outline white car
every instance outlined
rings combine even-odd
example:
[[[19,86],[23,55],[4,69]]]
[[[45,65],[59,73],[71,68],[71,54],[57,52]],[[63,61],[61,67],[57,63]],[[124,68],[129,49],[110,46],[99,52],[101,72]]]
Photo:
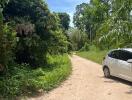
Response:
[[[126,48],[122,49],[117,49],[110,51],[104,59],[103,64],[103,69],[104,75],[106,78],[110,78],[108,77],[113,76],[124,79],[125,80],[131,81],[132,83],[132,48]]]

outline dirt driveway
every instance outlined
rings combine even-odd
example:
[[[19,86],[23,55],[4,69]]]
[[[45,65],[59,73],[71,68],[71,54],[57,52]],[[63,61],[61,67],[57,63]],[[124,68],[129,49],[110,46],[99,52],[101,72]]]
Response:
[[[109,79],[105,79],[103,76],[102,69],[101,65],[95,63],[82,58],[74,55],[71,59],[72,62],[73,70],[72,74],[69,78],[69,79],[64,82],[61,86],[56,89],[55,89],[49,93],[42,96],[30,99],[31,100],[132,100],[132,90],[131,83],[115,78]]]

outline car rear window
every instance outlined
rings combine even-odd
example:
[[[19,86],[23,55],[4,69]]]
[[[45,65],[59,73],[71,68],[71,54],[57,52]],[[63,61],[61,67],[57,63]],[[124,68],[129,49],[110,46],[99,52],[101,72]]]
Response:
[[[128,59],[132,59],[132,53],[128,51],[122,50],[115,50],[117,51],[113,51],[108,54],[108,56],[116,59],[127,61]]]

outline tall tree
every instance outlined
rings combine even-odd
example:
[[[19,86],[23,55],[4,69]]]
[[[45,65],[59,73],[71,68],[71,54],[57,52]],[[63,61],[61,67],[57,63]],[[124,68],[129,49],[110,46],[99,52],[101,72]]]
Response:
[[[86,3],[82,3],[82,4],[76,6],[76,11],[74,15],[73,22],[75,26],[76,27],[80,29],[80,30],[84,30],[85,27],[84,22],[83,15],[84,17],[85,12],[85,8],[90,6]]]
[[[92,41],[95,37],[96,35],[96,31],[104,20],[104,19],[108,18],[109,14],[108,13],[110,8],[108,4],[108,3],[105,2],[100,0],[91,0],[89,4],[81,3],[83,4],[77,5],[76,10],[76,12],[74,16],[74,23],[76,27],[84,31],[88,34],[88,36],[91,41],[92,43]]]
[[[101,36],[99,40],[101,44],[105,44],[108,47],[123,47],[131,44],[132,43],[131,38],[132,40],[132,21],[131,17],[132,1],[130,0],[125,0],[127,1],[121,0],[120,1],[119,3],[119,0],[112,0],[110,4],[111,4],[111,14],[110,18],[103,23],[100,28],[98,32]]]
[[[24,62],[32,64],[35,62],[37,62],[37,64],[41,64],[45,59],[45,63],[46,61],[46,56],[47,52],[52,51],[48,49],[54,49],[52,45],[54,42],[54,45],[61,47],[56,49],[62,49],[61,45],[62,46],[64,46],[63,49],[67,48],[67,46],[65,42],[59,42],[64,40],[65,41],[65,36],[61,30],[58,23],[59,23],[56,16],[50,12],[46,3],[42,0],[10,0],[10,1],[4,10],[4,16],[7,22],[8,21],[14,21],[15,25],[16,26],[20,26],[22,31],[17,31],[20,32],[21,32],[25,34],[30,34],[27,32],[33,32],[33,34],[27,37],[22,38],[20,37],[16,47],[18,51],[16,53],[18,60],[19,61],[23,63]],[[29,28],[26,27],[31,25],[32,26],[34,26],[35,31],[29,31]],[[65,50],[56,50],[57,53],[61,51],[61,53],[63,53],[67,51]],[[25,53],[25,56],[21,56],[24,55]],[[32,27],[31,29],[33,29]],[[59,37],[60,35],[60,39]],[[42,60],[43,58],[44,60]],[[18,27],[17,28],[18,30]],[[21,61],[22,60],[24,61]],[[36,67],[36,64],[35,65]]]
[[[60,17],[60,22],[61,26],[64,30],[68,30],[69,28],[70,20],[70,16],[66,13],[58,13],[59,19]]]

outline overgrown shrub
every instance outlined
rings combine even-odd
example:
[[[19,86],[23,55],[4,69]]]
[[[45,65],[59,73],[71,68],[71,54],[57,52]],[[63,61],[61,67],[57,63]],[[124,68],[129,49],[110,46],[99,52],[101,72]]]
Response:
[[[88,43],[84,43],[86,44],[78,51],[89,51],[90,47],[89,49],[90,45]]]
[[[16,51],[16,59],[15,61],[20,64],[22,63],[26,63],[35,68],[36,67],[38,67],[47,63],[46,58],[46,51],[44,46],[45,42],[38,37],[40,36],[34,35],[31,37],[19,38],[19,41],[17,42]]]
[[[25,94],[36,92],[40,89],[47,90],[49,90],[55,87],[64,79],[68,76],[71,70],[70,63],[70,61],[67,55],[63,54],[67,52],[68,47],[66,46],[68,45],[67,38],[64,33],[62,28],[60,26],[60,22],[59,17],[57,17],[52,13],[50,12],[46,3],[42,0],[21,0],[21,2],[18,2],[18,0],[2,0],[0,3],[0,72],[3,67],[8,67],[5,74],[1,75],[0,76],[0,97],[13,97]],[[57,56],[51,57],[47,56],[48,52],[50,54],[62,54],[61,56]],[[4,2],[9,1],[5,8],[4,7]],[[8,26],[7,23],[11,23]]]
[[[12,28],[6,24],[3,24],[2,27],[4,28],[1,29],[0,36],[0,72],[4,70],[9,64],[9,63],[13,62],[13,57],[12,48],[14,47],[15,43],[15,32],[13,32]]]
[[[62,30],[58,30],[54,32],[52,30],[52,36],[49,41],[48,49],[48,53],[52,54],[56,54],[54,55],[59,54],[63,54],[67,52],[68,50],[68,43],[67,38],[64,34]]]
[[[62,54],[67,52],[68,46],[67,48],[68,42],[67,44],[67,39],[63,31],[62,27],[60,27],[60,18],[53,13],[50,12],[46,3],[42,0],[22,0],[21,2],[17,2],[17,0],[10,0],[8,4],[4,9],[3,11],[4,17],[6,22],[10,21],[14,21],[16,28],[15,30],[17,31],[17,36],[19,36],[19,41],[18,39],[16,47],[15,49],[16,59],[15,61],[20,64],[22,63],[26,63],[29,64],[34,67],[39,67],[47,62],[46,59],[47,52],[51,54]]]
[[[3,77],[4,76],[0,76],[0,97],[9,98],[10,96],[10,99],[15,97],[17,96],[28,95],[32,95],[34,93],[40,92],[38,91],[41,90],[46,91],[50,90],[55,87],[59,85],[61,81],[62,81],[70,74],[71,70],[71,65],[70,60],[67,55],[53,56],[48,55],[48,64],[46,68],[46,66],[42,66],[41,68],[34,69],[34,70],[29,67],[29,65],[25,64],[20,65],[16,65],[10,66],[10,69],[8,69],[8,73]]]

